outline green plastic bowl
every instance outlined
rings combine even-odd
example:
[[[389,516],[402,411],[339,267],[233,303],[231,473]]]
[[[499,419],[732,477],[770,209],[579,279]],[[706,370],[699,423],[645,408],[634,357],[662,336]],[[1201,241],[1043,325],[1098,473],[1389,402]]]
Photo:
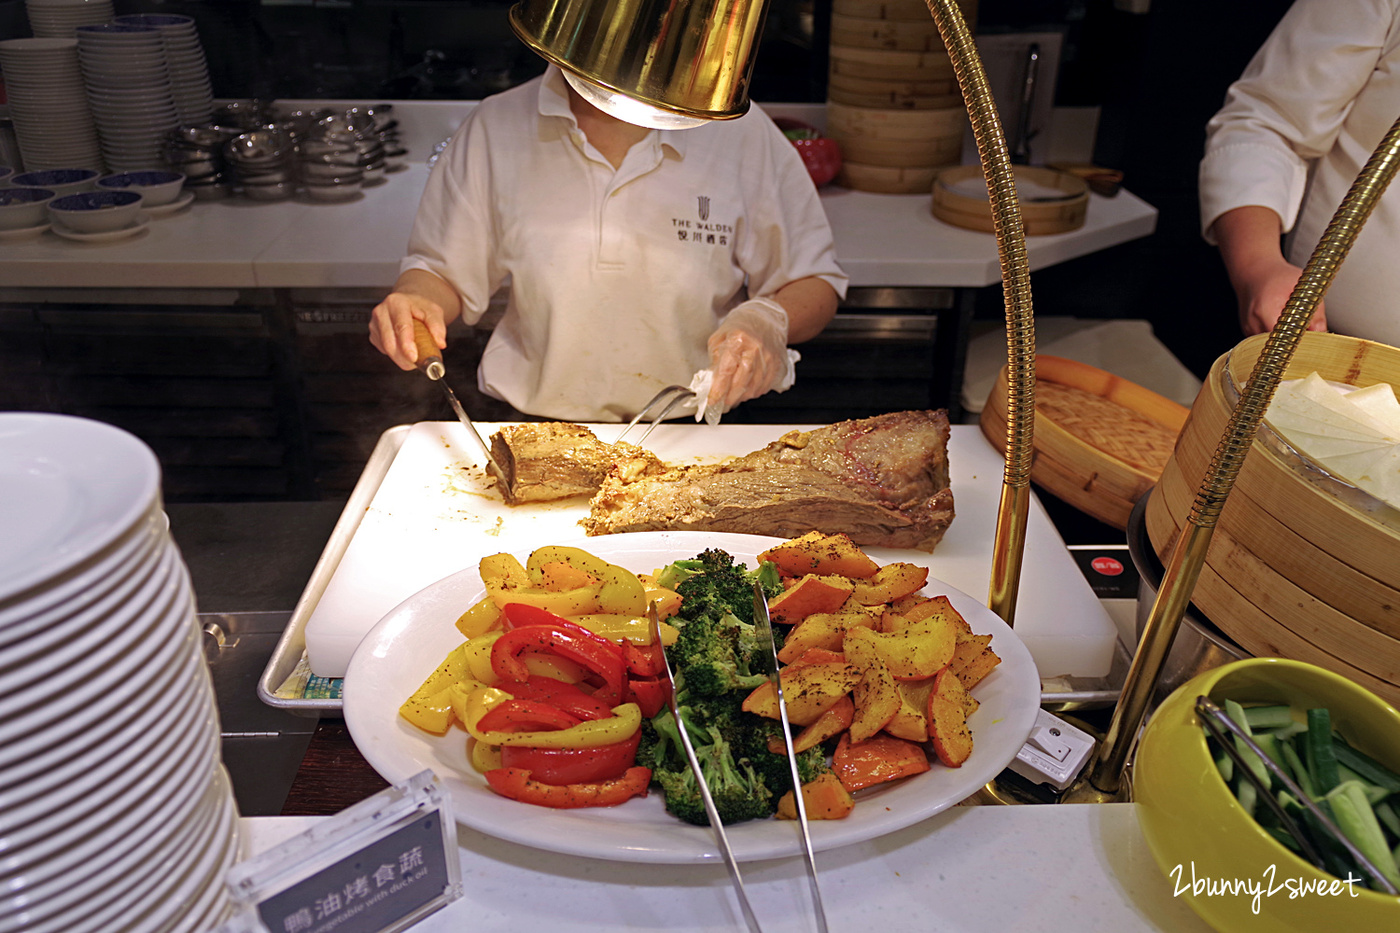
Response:
[[[1331,885],[1335,879],[1277,842],[1241,807],[1212,762],[1203,728],[1194,710],[1196,698],[1204,694],[1221,705],[1226,698],[1245,703],[1288,704],[1297,708],[1328,707],[1334,727],[1359,749],[1391,769],[1400,772],[1400,711],[1374,694],[1339,675],[1308,663],[1276,658],[1250,658],[1206,671],[1176,689],[1151,716],[1142,735],[1133,768],[1133,792],[1139,821],[1150,850],[1175,895],[1187,900],[1199,916],[1218,931],[1319,933],[1323,931],[1400,931],[1400,898],[1355,886]]]

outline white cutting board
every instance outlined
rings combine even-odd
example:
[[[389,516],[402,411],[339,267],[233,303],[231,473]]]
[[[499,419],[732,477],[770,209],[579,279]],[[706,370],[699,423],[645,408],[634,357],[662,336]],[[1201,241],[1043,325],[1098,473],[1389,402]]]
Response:
[[[405,599],[438,580],[475,564],[486,554],[509,552],[523,559],[538,545],[582,537],[579,521],[588,511],[585,497],[552,504],[507,507],[486,481],[481,459],[460,423],[422,421],[411,428],[304,628],[306,648],[311,670],[323,677],[342,677],[358,642],[378,620]],[[1043,680],[1061,676],[1104,677],[1109,673],[1117,630],[1040,505],[1032,498],[1014,629],[1034,658]],[[975,425],[952,426],[949,455],[956,518],[932,555],[867,547],[878,562],[917,557],[937,579],[985,601],[989,589],[992,548],[1004,461]],[[778,425],[716,425],[680,423],[660,425],[645,445],[669,464],[708,462],[758,449],[793,427]],[[621,429],[620,425],[589,425],[602,440],[611,441]],[[501,425],[485,423],[477,425],[488,438]]]

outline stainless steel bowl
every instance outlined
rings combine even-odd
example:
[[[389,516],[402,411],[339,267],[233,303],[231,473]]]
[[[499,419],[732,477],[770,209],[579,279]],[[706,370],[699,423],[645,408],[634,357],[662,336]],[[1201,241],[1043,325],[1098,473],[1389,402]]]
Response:
[[[1157,705],[1179,686],[1198,674],[1233,661],[1251,657],[1250,653],[1236,644],[1214,625],[1192,611],[1188,605],[1164,664],[1154,694],[1153,707]],[[1129,554],[1139,574],[1139,588],[1135,621],[1139,640],[1150,614],[1165,569],[1154,550],[1146,532],[1145,513],[1150,491],[1135,504],[1129,516],[1126,531]]]

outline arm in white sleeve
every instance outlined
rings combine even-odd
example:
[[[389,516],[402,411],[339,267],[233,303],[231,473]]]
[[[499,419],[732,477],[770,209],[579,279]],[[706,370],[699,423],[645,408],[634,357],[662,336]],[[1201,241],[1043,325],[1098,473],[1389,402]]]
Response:
[[[1202,234],[1212,243],[1211,225],[1221,214],[1241,206],[1266,206],[1279,215],[1284,232],[1293,228],[1305,192],[1310,164],[1333,146],[1356,96],[1374,71],[1396,13],[1396,0],[1299,0],[1288,11],[1238,80],[1228,90],[1223,108],[1208,122],[1205,154],[1198,170]]]

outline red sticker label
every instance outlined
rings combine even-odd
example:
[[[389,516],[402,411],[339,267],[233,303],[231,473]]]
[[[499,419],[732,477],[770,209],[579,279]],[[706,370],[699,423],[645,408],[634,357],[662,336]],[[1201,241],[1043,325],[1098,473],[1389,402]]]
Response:
[[[1111,557],[1101,556],[1093,559],[1091,563],[1092,568],[1099,573],[1106,576],[1116,576],[1124,573],[1124,565],[1119,561]]]

